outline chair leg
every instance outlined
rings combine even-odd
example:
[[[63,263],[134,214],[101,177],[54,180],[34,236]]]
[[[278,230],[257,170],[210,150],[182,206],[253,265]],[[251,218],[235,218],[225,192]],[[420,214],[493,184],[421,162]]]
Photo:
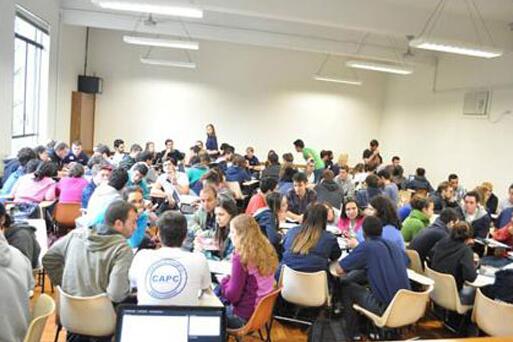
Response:
[[[272,316],[270,322],[265,324],[266,333],[267,335],[266,342],[271,342],[271,337],[272,325],[274,321],[273,317]]]
[[[56,333],[54,341],[55,342],[59,341],[58,340],[59,335],[62,328],[62,325],[60,324],[58,324]]]
[[[264,341],[264,339],[261,329],[259,329],[258,332],[259,336],[262,341]]]
[[[45,293],[45,272],[46,274],[44,267],[40,275],[42,279],[41,284],[42,289],[41,292],[44,293]]]

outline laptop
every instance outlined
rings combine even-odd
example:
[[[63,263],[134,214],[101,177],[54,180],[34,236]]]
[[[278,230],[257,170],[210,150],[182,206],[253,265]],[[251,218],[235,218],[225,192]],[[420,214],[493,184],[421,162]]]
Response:
[[[142,341],[161,342],[166,342],[170,341],[177,342],[220,342],[226,340],[224,307],[219,308],[195,306],[140,306],[133,304],[123,304],[118,307],[115,342],[138,342]]]

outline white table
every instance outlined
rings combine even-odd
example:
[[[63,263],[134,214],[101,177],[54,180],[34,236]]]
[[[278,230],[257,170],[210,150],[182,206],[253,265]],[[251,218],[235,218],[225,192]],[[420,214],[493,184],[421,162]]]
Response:
[[[208,291],[204,291],[198,299],[198,304],[199,306],[208,307],[222,307],[224,306],[222,302],[220,300],[211,290],[206,290]]]
[[[232,266],[231,262],[227,261],[208,260],[209,269],[211,273],[227,275],[231,274],[231,270]]]
[[[425,286],[430,286],[434,285],[434,281],[430,278],[416,272],[410,269],[407,269],[408,278],[413,281]]]
[[[469,286],[478,288],[493,284],[495,281],[495,277],[482,275],[483,274],[478,274],[478,275],[475,281],[473,282],[465,282],[465,284]]]

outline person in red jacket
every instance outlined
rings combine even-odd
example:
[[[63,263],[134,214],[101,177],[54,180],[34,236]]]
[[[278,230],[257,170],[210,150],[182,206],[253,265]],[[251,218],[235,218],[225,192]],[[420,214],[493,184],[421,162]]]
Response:
[[[513,247],[513,216],[508,224],[492,233],[492,237],[496,240],[500,242],[502,242],[510,246],[511,247]]]

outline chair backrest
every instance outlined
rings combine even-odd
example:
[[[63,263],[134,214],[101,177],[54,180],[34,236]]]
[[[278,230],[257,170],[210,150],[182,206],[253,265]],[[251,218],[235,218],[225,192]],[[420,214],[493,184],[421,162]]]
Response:
[[[113,335],[115,331],[116,319],[116,314],[112,303],[105,293],[88,297],[83,297],[73,296],[66,293],[58,286],[59,298],[59,315],[62,326],[68,331],[79,334],[97,337],[104,337]]]
[[[458,311],[458,307],[460,303],[459,294],[457,288],[456,282],[453,276],[449,274],[440,273],[435,271],[429,268],[426,263],[425,268],[425,274],[434,281],[434,288],[430,295],[432,300],[438,305],[448,310],[454,311]]]
[[[277,288],[263,297],[257,305],[252,315],[248,321],[241,330],[244,330],[244,335],[259,330],[272,318],[274,305],[278,296],[281,292],[281,288]]]
[[[45,294],[41,294],[36,302],[31,315],[31,321],[24,339],[24,342],[39,342],[43,333],[48,317],[55,312],[55,301],[49,296]]]
[[[67,227],[74,227],[76,219],[81,216],[81,203],[62,203],[58,202],[55,207],[54,215],[54,219],[57,224]]]
[[[235,199],[239,200],[244,198],[240,185],[238,182],[226,182],[226,184],[230,190],[231,191],[234,193],[235,197]]]
[[[414,324],[424,316],[429,300],[429,295],[433,290],[433,286],[429,286],[424,292],[418,292],[402,289],[398,291],[388,306],[381,318],[383,321],[383,325],[389,328],[396,328]]]
[[[478,327],[487,334],[493,336],[513,336],[513,304],[495,301],[487,297],[478,288],[476,295],[472,316],[473,321],[475,321]]]
[[[409,268],[416,272],[420,274],[424,274],[424,270],[422,266],[422,262],[421,261],[420,256],[416,250],[410,249],[406,249],[406,253],[410,261],[410,264]]]
[[[329,303],[329,297],[327,277],[326,271],[322,271],[310,273],[296,271],[283,264],[279,284],[282,288],[281,293],[284,300],[297,305],[309,307],[319,307]]]

